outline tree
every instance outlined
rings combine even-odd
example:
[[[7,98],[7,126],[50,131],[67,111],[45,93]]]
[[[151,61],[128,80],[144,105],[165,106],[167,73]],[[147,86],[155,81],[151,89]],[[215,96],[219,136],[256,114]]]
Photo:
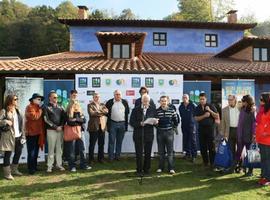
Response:
[[[178,12],[176,12],[172,13],[172,14],[167,16],[162,19],[166,20],[183,20],[183,16]]]
[[[77,18],[78,13],[78,9],[73,5],[71,1],[65,1],[63,2],[56,7],[56,16],[59,18]]]
[[[209,0],[178,0],[178,7],[180,11],[180,15],[183,17],[183,20],[190,21],[210,21],[212,20],[211,11],[211,5]]]
[[[138,17],[134,14],[130,8],[126,9],[123,10],[118,18],[121,19],[137,19]]]
[[[253,29],[249,32],[251,32],[251,34],[258,36],[268,36],[269,38],[270,34],[270,20],[263,22],[259,24]]]
[[[212,9],[212,20],[215,21],[221,21],[226,17],[226,13],[234,9],[235,5],[235,1],[233,0],[210,0],[211,5]]]

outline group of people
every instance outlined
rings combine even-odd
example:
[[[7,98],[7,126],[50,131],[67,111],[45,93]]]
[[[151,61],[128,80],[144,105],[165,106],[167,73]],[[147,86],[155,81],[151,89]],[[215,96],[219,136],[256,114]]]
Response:
[[[6,96],[3,108],[0,112],[0,150],[4,156],[3,170],[5,179],[14,180],[13,175],[23,175],[18,169],[18,165],[24,143],[27,145],[27,163],[29,175],[38,171],[37,164],[39,149],[43,149],[46,141],[48,146],[47,169],[48,174],[52,172],[56,160],[55,168],[61,171],[66,170],[63,166],[63,158],[67,160],[70,172],[76,172],[76,155],[80,156],[80,169],[90,170],[94,160],[94,149],[98,142],[98,162],[104,163],[104,149],[105,131],[108,130],[108,162],[121,159],[122,143],[129,124],[134,128],[133,137],[136,155],[136,174],[140,176],[149,174],[151,167],[151,154],[154,137],[154,131],[156,127],[159,162],[157,173],[165,172],[165,160],[168,164],[167,171],[171,174],[175,174],[174,159],[174,135],[177,131],[177,127],[181,118],[181,126],[183,137],[183,149],[185,153],[184,158],[194,162],[197,155],[197,145],[196,136],[198,131],[200,148],[204,166],[214,167],[215,151],[215,127],[220,125],[223,138],[229,142],[233,157],[233,163],[229,171],[239,172],[242,164],[241,154],[244,147],[248,149],[253,142],[259,143],[261,152],[262,176],[259,183],[263,185],[270,184],[270,93],[261,94],[261,106],[255,118],[256,111],[254,101],[250,95],[243,96],[240,105],[234,95],[228,95],[228,106],[223,109],[221,118],[215,107],[207,102],[206,93],[199,94],[199,105],[197,106],[190,100],[188,95],[184,93],[179,110],[179,116],[174,105],[170,104],[168,96],[161,96],[159,100],[160,105],[158,109],[150,97],[147,87],[140,87],[141,97],[135,101],[135,106],[129,118],[130,109],[127,101],[123,99],[120,90],[114,90],[114,97],[103,104],[98,93],[93,93],[93,98],[89,103],[87,107],[89,118],[87,129],[85,125],[86,121],[85,115],[77,98],[79,93],[75,90],[70,91],[70,100],[66,110],[56,103],[58,98],[56,91],[51,91],[48,96],[49,100],[48,106],[43,104],[44,97],[36,92],[29,100],[29,104],[25,110],[25,120],[18,109],[18,96],[12,94]],[[65,126],[79,126],[81,131],[81,138],[70,141],[63,141]],[[85,151],[85,136],[87,130],[89,134],[89,154],[87,162]],[[252,176],[253,169],[249,168],[245,175]],[[11,165],[10,160],[14,151],[14,155]]]
[[[259,110],[256,111],[255,103],[253,99],[250,95],[245,95],[238,103],[236,96],[232,95],[228,95],[228,105],[222,111],[221,128],[221,132],[226,140],[228,141],[233,157],[233,163],[230,169],[231,172],[235,171],[237,174],[241,171],[244,159],[242,153],[244,148],[250,149],[251,145],[257,143],[259,146],[261,158],[261,179],[257,182],[261,185],[270,185],[270,93],[262,93],[260,97],[260,105]],[[253,168],[249,167],[247,171],[244,167],[245,176],[253,176]]]

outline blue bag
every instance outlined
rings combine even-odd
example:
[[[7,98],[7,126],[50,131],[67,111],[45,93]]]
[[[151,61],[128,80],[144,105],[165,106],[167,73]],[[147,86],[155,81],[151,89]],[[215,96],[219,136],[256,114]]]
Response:
[[[232,155],[232,153],[229,145],[227,141],[226,140],[222,140],[219,144],[215,158],[214,163],[215,166],[218,167],[224,168],[226,169],[231,167],[233,162]]]

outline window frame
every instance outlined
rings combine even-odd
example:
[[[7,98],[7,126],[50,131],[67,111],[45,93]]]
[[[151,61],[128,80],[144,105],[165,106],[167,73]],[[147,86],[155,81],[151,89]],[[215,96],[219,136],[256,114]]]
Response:
[[[130,59],[131,57],[131,44],[125,43],[113,43],[111,47],[111,58],[114,59]],[[114,51],[113,49],[114,45],[120,45],[120,58],[115,58],[114,55]],[[128,53],[129,51],[129,57],[127,58],[123,58],[123,48],[122,50],[123,46],[124,45],[128,45],[129,49]]]
[[[252,51],[252,61],[255,62],[270,62],[270,55],[269,51],[270,53],[270,48],[267,47],[253,46]],[[267,51],[267,58],[266,60],[262,60],[262,49],[266,49]],[[254,51],[255,49],[259,49],[259,60],[255,60],[254,57],[255,57],[254,55]]]
[[[218,34],[216,34],[206,33],[204,36],[204,41],[205,47],[210,48],[217,48],[218,46]],[[212,36],[215,36],[216,40],[214,41],[212,41]],[[208,40],[206,40],[206,38],[208,35],[210,39]],[[207,46],[206,43],[209,42],[210,44],[210,46]],[[212,43],[214,43],[215,41],[216,45],[217,46],[213,46]]]
[[[167,46],[167,32],[153,32],[153,46]],[[160,36],[163,35],[165,36],[165,39],[161,39]],[[155,35],[158,35],[158,39],[155,39]],[[165,44],[164,45],[159,43],[161,42],[165,42]],[[156,41],[160,42],[158,43],[160,44],[155,44]]]

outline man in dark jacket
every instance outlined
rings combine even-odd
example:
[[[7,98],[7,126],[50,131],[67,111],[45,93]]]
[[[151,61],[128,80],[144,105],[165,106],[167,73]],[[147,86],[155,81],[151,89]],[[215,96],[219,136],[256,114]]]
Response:
[[[122,147],[122,143],[124,136],[126,130],[127,132],[128,126],[128,120],[129,108],[128,103],[126,100],[122,99],[122,96],[121,91],[115,89],[114,94],[114,98],[109,100],[106,104],[106,106],[108,109],[108,118],[107,122],[109,133],[109,143],[108,148],[109,160],[112,161],[113,159],[120,160],[120,156]]]
[[[214,133],[215,121],[219,116],[217,111],[215,107],[212,105],[207,103],[206,93],[201,93],[199,96],[200,100],[200,104],[196,107],[195,114],[195,120],[198,122],[199,126],[199,130],[198,128],[199,135],[200,149],[203,160],[204,166],[206,166],[210,163],[211,167],[213,167],[215,155]]]
[[[194,103],[193,102],[189,100],[189,96],[185,93],[182,98],[182,102],[180,106],[179,107],[179,111],[181,118],[181,126],[183,137],[183,151],[185,151],[185,158],[187,159],[191,158],[193,163],[194,162],[197,154],[196,143],[196,128],[194,116],[196,107]]]
[[[48,167],[47,172],[50,173],[52,172],[52,168],[54,163],[54,153],[56,153],[56,160],[57,168],[63,171],[65,170],[62,165],[62,157],[63,135],[63,127],[65,123],[66,116],[65,112],[63,108],[57,104],[57,99],[58,97],[55,91],[51,91],[49,94],[49,102],[48,106],[45,107],[44,112],[44,120],[46,124],[47,130],[48,153],[48,161],[47,163]]]
[[[149,92],[148,88],[143,86],[143,87],[140,88],[139,92],[141,96],[140,98],[136,99],[135,103],[135,107],[140,107],[142,102],[142,101],[141,99],[144,94],[149,94]],[[156,106],[153,100],[150,98],[150,105],[155,108],[156,108]]]
[[[133,137],[134,142],[135,146],[136,155],[137,175],[141,175],[142,173],[147,174],[149,174],[150,169],[151,165],[151,152],[153,143],[154,135],[154,127],[152,126],[158,122],[156,118],[155,123],[151,124],[145,123],[145,120],[151,118],[155,118],[156,116],[156,108],[151,105],[150,104],[150,96],[146,94],[144,95],[143,95],[141,99],[142,101],[142,105],[140,106],[135,107],[132,111],[130,119],[130,125],[134,128]],[[143,157],[143,152],[144,154],[144,163],[142,163]]]

